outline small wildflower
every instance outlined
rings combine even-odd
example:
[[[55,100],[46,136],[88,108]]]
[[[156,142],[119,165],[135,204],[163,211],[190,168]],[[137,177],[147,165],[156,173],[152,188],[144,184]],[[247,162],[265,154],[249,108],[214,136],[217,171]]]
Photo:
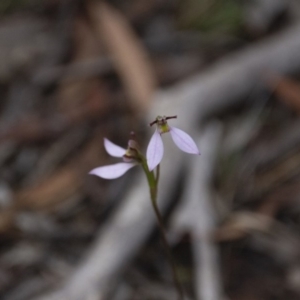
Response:
[[[136,141],[132,139],[129,140],[127,150],[115,144],[108,140],[109,139],[104,138],[104,146],[108,154],[114,157],[123,157],[123,162],[96,168],[90,171],[89,174],[94,175],[106,179],[114,179],[120,177],[130,169],[138,164],[139,164],[139,153],[138,146]]]
[[[176,146],[181,150],[187,153],[201,155],[196,144],[192,138],[186,133],[178,128],[172,127],[168,125],[167,120],[177,118],[177,116],[168,116],[170,117],[162,116],[164,117],[158,116],[149,126],[156,124],[157,127],[149,143],[146,154],[148,167],[151,172],[161,161],[163,156],[164,150],[163,144],[161,136],[164,133],[170,132],[172,138]]]

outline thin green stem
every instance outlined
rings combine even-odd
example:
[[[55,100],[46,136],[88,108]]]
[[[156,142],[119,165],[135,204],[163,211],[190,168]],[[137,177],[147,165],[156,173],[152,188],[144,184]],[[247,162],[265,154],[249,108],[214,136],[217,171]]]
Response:
[[[158,221],[162,239],[165,250],[171,267],[173,279],[173,281],[178,293],[178,298],[179,300],[183,300],[184,296],[182,288],[177,275],[176,268],[172,255],[170,247],[167,240],[165,228],[163,222],[163,220],[158,208],[156,201],[152,201],[152,204]]]
[[[157,190],[160,171],[159,170],[159,165],[157,168],[156,178],[153,171],[149,171],[146,161],[143,161],[142,166],[146,175],[148,182],[150,191],[151,201],[154,210],[158,223],[161,235],[164,248],[172,271],[173,281],[178,294],[178,300],[184,300],[184,295],[183,290],[177,275],[176,268],[172,255],[170,246],[168,244],[166,232],[162,217],[159,210],[157,203]]]
[[[160,174],[160,165],[158,165],[156,169],[156,187],[157,189],[158,185]]]

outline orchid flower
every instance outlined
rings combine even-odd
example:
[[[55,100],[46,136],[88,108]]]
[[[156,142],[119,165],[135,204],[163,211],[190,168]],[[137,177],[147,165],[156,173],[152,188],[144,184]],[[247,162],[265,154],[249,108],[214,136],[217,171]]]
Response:
[[[150,123],[150,126],[156,124],[157,127],[149,143],[146,154],[148,167],[151,172],[155,167],[159,165],[162,159],[164,151],[164,148],[161,136],[164,133],[170,132],[172,138],[176,146],[181,150],[188,153],[192,154],[201,155],[196,144],[192,138],[188,134],[181,130],[175,127],[168,126],[167,120],[177,118],[177,116],[168,116],[170,117],[162,116],[164,117],[158,116],[154,122]]]
[[[98,167],[90,171],[89,174],[94,175],[106,179],[114,179],[119,177],[126,173],[130,169],[135,166],[139,163],[138,152],[138,148],[137,144],[133,139],[129,140],[128,146],[127,150],[115,144],[108,140],[109,139],[104,138],[104,146],[108,154],[114,157],[123,157],[123,162],[118,163],[110,165]]]
[[[127,150],[121,147],[104,138],[104,146],[108,154],[114,157],[123,157],[123,162],[96,168],[88,173],[106,179],[114,179],[121,176],[133,167],[139,164],[145,172],[149,188],[151,201],[158,223],[162,237],[163,244],[168,257],[173,277],[174,285],[177,291],[178,297],[177,299],[182,300],[184,299],[184,293],[176,272],[175,265],[171,253],[171,249],[168,243],[162,216],[160,213],[157,201],[158,186],[159,180],[159,166],[155,172],[152,170],[159,165],[162,159],[164,150],[161,134],[168,132],[169,131],[174,142],[182,151],[193,154],[200,154],[197,145],[189,135],[183,131],[177,128],[168,125],[167,120],[175,118],[178,116],[163,117],[159,116],[150,125],[156,124],[157,127],[148,145],[146,157],[140,152],[139,147],[135,139],[134,133],[131,133],[131,137],[128,143]]]

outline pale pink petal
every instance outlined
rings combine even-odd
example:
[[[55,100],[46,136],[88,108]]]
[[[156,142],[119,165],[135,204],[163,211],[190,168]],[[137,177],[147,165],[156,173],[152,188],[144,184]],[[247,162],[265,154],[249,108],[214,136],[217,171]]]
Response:
[[[126,151],[127,150],[115,144],[108,140],[109,139],[104,138],[104,146],[108,154],[109,154],[114,157],[122,157],[125,153]]]
[[[111,165],[105,166],[104,166],[96,168],[90,171],[89,174],[98,176],[105,179],[113,179],[117,178],[121,176],[128,171],[128,170],[136,165],[135,163],[119,163]]]
[[[191,154],[195,154],[200,155],[200,153],[196,144],[194,141],[188,134],[181,130],[177,128],[169,126],[171,136],[174,142],[177,146],[177,147],[183,151]]]
[[[161,161],[163,156],[164,150],[162,139],[157,129],[156,130],[151,138],[151,139],[148,146],[146,155],[147,159],[147,162],[149,170],[152,171]]]

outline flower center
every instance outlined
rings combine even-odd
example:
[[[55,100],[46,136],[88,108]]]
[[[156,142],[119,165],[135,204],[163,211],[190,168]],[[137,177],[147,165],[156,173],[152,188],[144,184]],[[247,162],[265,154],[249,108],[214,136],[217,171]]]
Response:
[[[175,118],[177,118],[177,116],[161,116],[157,116],[157,118],[149,125],[151,126],[155,124],[157,125],[158,130],[160,134],[166,133],[170,131],[169,124],[168,126],[167,120]]]
[[[124,155],[123,156],[123,161],[126,162],[139,161],[140,159],[139,145],[135,139],[135,135],[134,132],[131,132],[131,137],[128,142],[128,146],[126,151]]]

